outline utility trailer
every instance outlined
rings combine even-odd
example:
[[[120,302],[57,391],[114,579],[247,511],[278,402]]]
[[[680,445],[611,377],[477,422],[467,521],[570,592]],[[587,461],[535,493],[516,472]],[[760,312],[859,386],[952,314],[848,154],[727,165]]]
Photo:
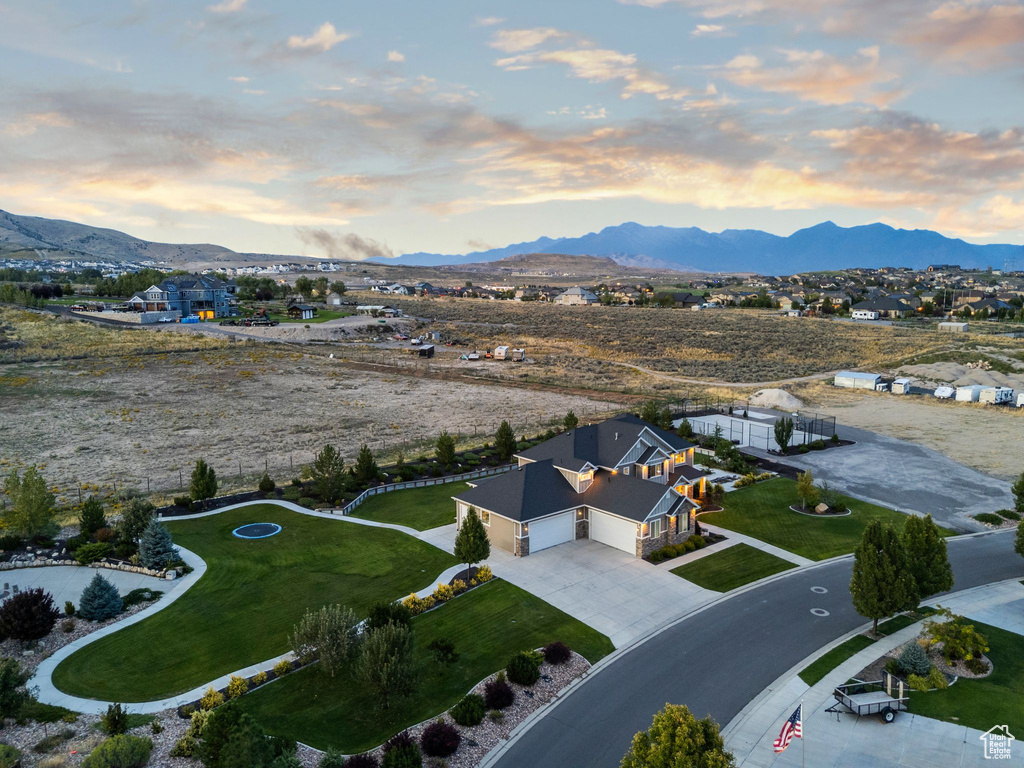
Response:
[[[883,680],[868,682],[857,681],[837,686],[832,693],[836,703],[825,711],[839,715],[844,709],[857,716],[878,715],[884,723],[891,723],[895,720],[896,712],[908,710],[909,691],[904,682],[887,672],[883,672]]]

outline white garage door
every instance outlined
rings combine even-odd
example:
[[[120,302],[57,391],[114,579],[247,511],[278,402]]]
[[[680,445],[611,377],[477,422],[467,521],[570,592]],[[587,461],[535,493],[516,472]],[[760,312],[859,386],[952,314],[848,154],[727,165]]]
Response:
[[[529,550],[531,554],[544,549],[573,540],[574,536],[574,517],[572,511],[529,523]]]
[[[590,520],[590,535],[591,539],[635,555],[636,545],[637,523],[596,511],[591,509]]]

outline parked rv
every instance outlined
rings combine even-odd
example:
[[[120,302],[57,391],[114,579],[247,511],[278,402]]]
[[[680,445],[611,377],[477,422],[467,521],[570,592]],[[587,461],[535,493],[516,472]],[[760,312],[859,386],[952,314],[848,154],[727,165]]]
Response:
[[[979,402],[980,397],[982,390],[986,388],[981,385],[969,385],[957,387],[955,399],[960,402]]]
[[[941,399],[950,399],[955,397],[956,390],[953,386],[943,385],[936,388],[934,392],[934,397]]]
[[[911,389],[911,380],[908,378],[896,378],[892,385],[892,394],[909,394]]]
[[[516,348],[511,350],[511,360],[515,362],[521,362],[525,361],[525,350],[520,348]]]
[[[493,356],[495,360],[505,360],[509,358],[510,348],[507,346],[497,346],[494,351]]]
[[[1014,389],[1007,387],[987,387],[981,391],[979,398],[979,402],[987,404],[1007,404],[1013,402],[1014,394]]]

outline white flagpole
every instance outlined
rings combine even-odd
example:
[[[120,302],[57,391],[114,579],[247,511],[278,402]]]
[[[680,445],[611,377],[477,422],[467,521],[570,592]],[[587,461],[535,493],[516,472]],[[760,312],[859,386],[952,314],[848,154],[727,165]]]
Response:
[[[806,744],[804,728],[803,707],[803,700],[801,700],[800,709],[801,738],[802,746],[802,768],[805,768],[806,748]]]

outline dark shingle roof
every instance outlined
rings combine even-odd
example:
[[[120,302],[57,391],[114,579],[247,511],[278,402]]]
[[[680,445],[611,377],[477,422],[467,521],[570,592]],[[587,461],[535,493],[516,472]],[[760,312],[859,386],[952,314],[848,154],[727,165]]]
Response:
[[[897,299],[881,298],[865,301],[853,305],[853,309],[858,309],[882,311],[895,311],[912,312],[914,308]]]
[[[678,478],[689,481],[694,481],[709,474],[695,466],[685,465],[677,465],[671,481],[676,482]]]

